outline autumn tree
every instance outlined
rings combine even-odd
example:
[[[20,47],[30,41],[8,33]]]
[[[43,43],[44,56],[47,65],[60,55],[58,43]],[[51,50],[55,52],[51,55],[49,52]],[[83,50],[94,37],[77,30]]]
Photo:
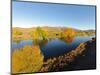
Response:
[[[76,33],[76,31],[74,29],[70,28],[66,28],[63,33],[64,37],[67,38],[75,37]]]
[[[38,40],[40,36],[39,35],[37,31],[35,30],[30,33],[33,39],[34,40]]]
[[[39,35],[43,40],[47,39],[48,33],[48,31],[39,27],[37,27],[37,31]]]

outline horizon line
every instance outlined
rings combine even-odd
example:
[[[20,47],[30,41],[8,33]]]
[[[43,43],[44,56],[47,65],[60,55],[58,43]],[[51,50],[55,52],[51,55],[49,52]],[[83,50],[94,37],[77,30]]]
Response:
[[[43,27],[56,27],[65,28],[63,27],[67,28],[71,28],[79,30],[97,30],[95,28],[85,29],[78,28],[69,26],[34,26],[28,27],[24,27],[12,26],[12,28],[30,28]]]

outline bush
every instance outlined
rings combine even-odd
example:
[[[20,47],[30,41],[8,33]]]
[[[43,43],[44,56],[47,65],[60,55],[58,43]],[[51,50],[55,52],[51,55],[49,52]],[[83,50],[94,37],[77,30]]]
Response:
[[[68,28],[64,30],[64,36],[68,38],[73,37],[76,35],[76,31],[75,30],[71,28]]]
[[[14,50],[14,52],[12,54],[12,73],[25,73],[34,72],[38,72],[38,71],[41,67],[43,64],[43,55],[42,55],[40,50],[39,47],[40,46],[25,46],[22,48]]]

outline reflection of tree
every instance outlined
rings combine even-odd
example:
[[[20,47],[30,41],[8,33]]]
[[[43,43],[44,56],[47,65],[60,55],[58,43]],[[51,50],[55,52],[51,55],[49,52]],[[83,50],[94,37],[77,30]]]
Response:
[[[20,43],[21,39],[17,39],[17,38],[14,40],[11,41],[18,43],[16,44]]]
[[[43,46],[47,44],[48,42],[48,40],[42,40],[40,43],[41,46]]]
[[[33,40],[33,44],[36,45],[38,45],[40,41],[38,39],[34,39],[36,40]]]
[[[64,41],[68,43],[71,43],[74,39],[76,37],[66,37],[68,38],[64,38]]]

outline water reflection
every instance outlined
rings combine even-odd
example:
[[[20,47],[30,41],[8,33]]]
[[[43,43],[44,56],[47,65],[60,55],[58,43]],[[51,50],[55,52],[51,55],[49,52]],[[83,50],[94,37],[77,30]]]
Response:
[[[17,40],[14,40],[12,41],[17,43],[17,44],[21,42],[23,40],[15,39]]]
[[[65,38],[62,40],[69,44],[73,42],[75,38],[76,37],[68,37],[66,38]]]
[[[40,41],[38,40],[33,40],[33,42],[31,42],[35,45],[38,45]]]
[[[32,45],[30,46],[34,45],[32,46],[39,45],[42,52],[45,58],[46,57],[59,56],[59,55],[74,49],[82,42],[84,42],[90,40],[91,40],[92,37],[95,37],[93,36],[84,36],[86,37],[80,36],[82,37],[79,36],[77,37],[69,37],[61,39],[52,39],[46,40],[48,39],[44,40],[24,40],[16,42],[13,42],[12,45],[12,50],[16,49],[17,48],[21,48],[27,45]]]
[[[48,42],[48,40],[44,40],[40,42],[39,45],[41,46],[45,46]]]
[[[12,50],[16,49],[17,47],[17,49],[20,48],[21,48],[27,45],[32,46],[33,44],[33,40],[22,40],[20,41],[16,41],[18,42],[12,41]]]

